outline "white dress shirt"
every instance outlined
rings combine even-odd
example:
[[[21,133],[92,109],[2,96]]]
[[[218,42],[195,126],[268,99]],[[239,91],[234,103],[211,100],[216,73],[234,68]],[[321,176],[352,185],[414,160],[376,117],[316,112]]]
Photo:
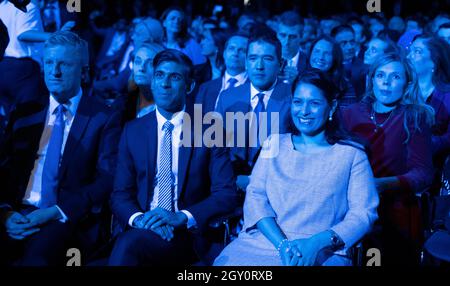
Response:
[[[267,109],[268,102],[274,89],[277,82],[276,80],[275,82],[269,90],[265,91],[260,91],[256,89],[252,83],[251,82],[250,88],[251,104],[252,110],[255,110],[259,100],[257,94],[262,92],[264,95],[263,101],[266,111]]]
[[[237,81],[235,85],[235,87],[239,86],[245,83],[248,77],[247,72],[245,71],[235,76],[231,76],[226,70],[222,78],[222,86],[220,92],[221,93],[222,91],[227,89],[230,88],[230,83],[228,82],[230,78],[235,78]]]
[[[54,97],[50,94],[49,107],[47,113],[45,126],[39,142],[39,147],[32,171],[28,183],[23,201],[24,204],[31,205],[38,207],[41,199],[42,176],[47,150],[51,136],[54,123],[56,119],[56,115],[54,113],[59,104]],[[73,97],[64,105],[67,111],[64,114],[64,118],[65,124],[63,140],[61,151],[61,159],[74,118],[82,95],[82,91],[80,88],[77,95]],[[63,217],[63,221],[67,220],[67,218],[58,206],[57,207]]]
[[[293,67],[297,67],[297,66],[299,59],[300,51],[298,51],[296,55],[287,62],[287,66]]]
[[[178,195],[177,191],[178,181],[178,166],[179,150],[181,142],[181,135],[183,122],[183,118],[185,113],[184,110],[175,114],[170,121],[174,126],[172,133],[172,171],[174,179],[174,202],[175,212],[179,212],[178,205]],[[159,186],[158,186],[156,178],[158,177],[159,169],[161,148],[162,142],[164,135],[163,126],[167,119],[160,114],[156,106],[156,115],[158,127],[158,137],[157,160],[157,168],[154,183],[155,186],[152,200],[150,206],[151,210],[155,209],[158,205]],[[196,222],[194,218],[191,213],[186,210],[181,210],[188,218],[187,227],[190,228],[196,225]],[[144,213],[138,212],[131,216],[128,222],[131,227],[133,222],[136,217]]]
[[[40,15],[39,9],[35,3],[31,2],[26,6],[27,10],[27,14],[16,8],[10,1],[0,1],[0,18],[7,28],[9,37],[9,43],[5,51],[4,56],[18,58],[31,57],[35,57],[39,58],[39,56],[34,54],[37,44],[28,42],[19,41],[18,36],[27,31],[35,30],[36,31],[43,32],[43,27]]]

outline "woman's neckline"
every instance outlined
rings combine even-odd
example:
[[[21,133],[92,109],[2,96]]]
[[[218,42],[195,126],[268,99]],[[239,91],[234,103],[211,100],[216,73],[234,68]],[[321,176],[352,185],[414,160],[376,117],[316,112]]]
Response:
[[[328,147],[319,149],[319,151],[315,152],[303,152],[295,148],[294,139],[295,134],[292,134],[288,137],[290,137],[289,143],[292,150],[296,152],[296,154],[307,155],[319,155],[323,153],[325,153],[333,149],[337,144],[329,145]]]

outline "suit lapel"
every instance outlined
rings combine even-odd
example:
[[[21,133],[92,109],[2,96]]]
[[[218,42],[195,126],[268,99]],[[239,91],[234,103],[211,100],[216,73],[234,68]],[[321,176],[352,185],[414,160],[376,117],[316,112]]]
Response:
[[[154,183],[156,179],[157,161],[158,135],[158,125],[156,117],[156,112],[154,111],[148,115],[148,118],[144,117],[145,120],[143,134],[145,134],[144,144],[144,148],[146,151],[146,164],[147,186],[146,190],[143,195],[142,201],[145,202],[145,206],[141,206],[145,209],[148,209],[150,204],[150,200],[153,196],[154,187]],[[139,140],[138,137],[134,139]]]
[[[193,126],[194,118],[194,113],[192,109],[192,104],[186,103],[186,110],[185,116],[189,115],[191,119],[191,126],[183,124],[183,128],[181,138],[184,136],[190,136],[190,146],[180,146],[179,150],[178,161],[178,178],[177,191],[178,197],[180,197],[185,183],[189,168],[192,154],[194,146],[194,133],[193,135],[194,130]],[[184,130],[186,128],[190,128],[190,131]]]
[[[76,157],[76,149],[83,135],[88,123],[93,115],[93,104],[87,96],[82,96],[78,107],[65,145],[59,175],[63,175],[69,163],[73,157]]]

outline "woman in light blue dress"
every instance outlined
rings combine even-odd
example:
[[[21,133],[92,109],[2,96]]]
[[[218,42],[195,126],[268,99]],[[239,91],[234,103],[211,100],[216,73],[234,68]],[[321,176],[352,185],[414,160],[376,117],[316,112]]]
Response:
[[[347,250],[360,240],[371,228],[377,217],[376,210],[379,202],[370,165],[363,148],[340,130],[335,113],[337,103],[335,98],[336,90],[332,82],[321,71],[313,69],[298,76],[293,85],[291,112],[293,122],[297,130],[293,133],[272,136],[265,142],[251,176],[244,204],[244,226],[238,237],[226,247],[216,259],[214,265],[240,266],[323,265],[351,265],[351,260],[347,254]]]

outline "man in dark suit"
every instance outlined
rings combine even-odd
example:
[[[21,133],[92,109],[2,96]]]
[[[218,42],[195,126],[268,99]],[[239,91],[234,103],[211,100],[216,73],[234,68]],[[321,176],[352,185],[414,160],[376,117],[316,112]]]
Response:
[[[248,37],[242,34],[234,34],[227,40],[223,54],[224,61],[226,69],[222,77],[206,82],[201,85],[195,98],[195,102],[202,105],[202,109],[204,113],[214,111],[220,93],[230,88],[239,86],[247,82],[248,77],[245,66],[245,59],[248,42]]]
[[[307,56],[305,52],[300,50],[300,46],[302,38],[303,26],[303,21],[297,13],[293,11],[285,11],[280,17],[277,30],[277,35],[282,47],[282,67],[280,71],[280,78],[287,83],[292,83],[296,76],[306,68],[307,64]]]
[[[0,193],[0,221],[6,232],[0,232],[4,240],[1,244],[9,246],[4,259],[9,253],[17,265],[57,265],[65,255],[68,247],[67,243],[83,229],[87,231],[92,231],[94,214],[98,213],[106,203],[112,188],[112,183],[116,161],[117,147],[120,135],[120,117],[98,101],[83,94],[80,87],[82,74],[86,72],[88,60],[87,43],[72,32],[57,32],[46,41],[44,52],[44,71],[46,85],[50,93],[43,102],[29,102],[17,106],[13,113],[7,129],[7,137],[0,150],[0,179],[2,186]],[[92,236],[82,236],[82,241],[78,241],[83,250],[92,250],[96,237]]]
[[[216,110],[222,117],[225,123],[228,144],[235,174],[245,176],[238,176],[238,187],[245,189],[248,182],[248,177],[256,160],[261,144],[266,137],[274,133],[285,133],[289,131],[290,125],[290,102],[291,86],[276,79],[281,65],[281,44],[275,36],[267,35],[260,35],[249,39],[246,61],[246,66],[250,82],[225,91],[220,95]],[[239,118],[242,113],[246,115],[246,122],[231,121],[227,119]],[[245,138],[245,143],[241,142],[240,138]]]
[[[117,238],[109,260],[109,265],[186,265],[196,260],[193,246],[204,234],[210,218],[233,211],[236,205],[236,196],[234,178],[232,168],[226,148],[208,148],[201,144],[193,145],[194,141],[201,140],[203,133],[192,134],[194,118],[193,105],[186,97],[194,88],[192,63],[187,56],[177,50],[164,50],[156,55],[153,61],[154,72],[151,86],[156,106],[155,110],[143,117],[130,122],[125,126],[120,143],[116,176],[111,201],[112,209],[124,231]]]

